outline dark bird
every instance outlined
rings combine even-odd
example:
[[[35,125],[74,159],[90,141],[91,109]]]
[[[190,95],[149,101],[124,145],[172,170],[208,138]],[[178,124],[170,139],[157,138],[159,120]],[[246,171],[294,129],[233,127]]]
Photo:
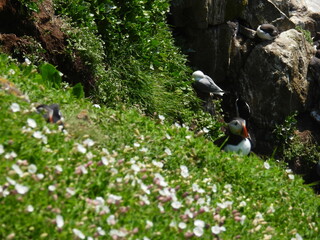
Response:
[[[218,86],[215,83],[210,77],[206,75],[201,71],[198,70],[198,71],[193,72],[192,76],[194,79],[195,80],[194,87],[198,90],[205,93],[214,94],[222,96],[225,92]]]
[[[236,115],[237,117],[245,119],[247,122],[250,117],[251,115],[251,110],[249,104],[245,101],[244,100],[240,95],[236,100],[235,103]]]
[[[256,31],[257,36],[260,38],[264,40],[271,40],[275,39],[278,35],[279,33],[277,29],[274,25],[270,24],[261,24],[263,25],[259,25]]]
[[[47,122],[52,123],[56,123],[60,125],[64,125],[63,123],[63,119],[62,115],[60,111],[60,108],[58,104],[54,104],[48,105],[43,104],[36,107],[38,113],[42,113]]]
[[[251,144],[250,137],[247,130],[246,126],[246,122],[244,119],[237,117],[228,123],[228,130],[229,136],[227,140],[224,144],[223,143],[222,149],[227,152],[235,152],[239,153],[243,155],[247,155],[250,153],[251,149]]]

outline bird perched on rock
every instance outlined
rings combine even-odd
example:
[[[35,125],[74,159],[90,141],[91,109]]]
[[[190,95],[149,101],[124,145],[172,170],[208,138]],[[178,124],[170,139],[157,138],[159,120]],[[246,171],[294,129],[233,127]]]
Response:
[[[52,123],[56,123],[60,125],[64,125],[63,123],[63,119],[62,115],[60,111],[60,108],[58,104],[54,104],[48,105],[43,104],[36,107],[38,113],[42,113],[47,122]]]
[[[250,137],[247,130],[246,126],[246,122],[244,119],[237,117],[228,123],[228,128],[229,136],[227,140],[223,146],[222,146],[224,151],[229,152],[235,152],[239,153],[243,155],[247,155],[250,153],[251,149],[251,144]]]
[[[198,90],[205,93],[214,94],[222,96],[226,92],[223,90],[218,86],[215,83],[210,77],[206,75],[201,71],[198,70],[198,71],[193,72],[192,76],[194,79],[195,80],[194,87]]]
[[[278,35],[279,33],[277,29],[274,25],[270,24],[261,24],[263,25],[259,25],[256,31],[257,36],[260,38],[264,40],[271,40],[275,39]]]

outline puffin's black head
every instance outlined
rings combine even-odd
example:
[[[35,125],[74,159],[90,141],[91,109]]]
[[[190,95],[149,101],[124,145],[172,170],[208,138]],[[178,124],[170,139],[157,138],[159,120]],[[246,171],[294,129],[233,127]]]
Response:
[[[228,123],[228,127],[231,133],[238,136],[242,136],[244,138],[249,138],[249,135],[246,126],[246,121],[244,119],[237,117]]]
[[[36,107],[36,108],[39,113],[43,113],[43,117],[47,120],[47,122],[60,124],[63,125],[63,118],[61,114],[60,109],[58,104],[44,105],[44,104]]]

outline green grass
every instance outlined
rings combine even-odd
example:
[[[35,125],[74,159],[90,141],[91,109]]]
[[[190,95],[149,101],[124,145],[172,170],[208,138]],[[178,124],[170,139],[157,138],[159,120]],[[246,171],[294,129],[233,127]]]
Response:
[[[89,100],[76,98],[71,87],[65,86],[61,89],[48,87],[35,67],[20,65],[0,54],[0,76],[8,79],[16,84],[21,90],[29,95],[30,104],[0,89],[0,143],[4,150],[0,155],[0,239],[77,239],[75,233],[77,228],[87,237],[91,236],[97,239],[111,239],[110,235],[126,235],[121,239],[182,239],[195,233],[202,234],[203,239],[215,238],[210,228],[216,226],[226,227],[218,236],[222,239],[299,239],[297,233],[304,239],[319,239],[319,213],[320,199],[305,185],[300,177],[286,171],[275,161],[271,159],[264,161],[253,154],[247,157],[222,152],[211,142],[187,129],[157,117],[153,120],[145,116],[135,109],[120,105],[114,109],[104,107],[96,108]],[[46,123],[40,114],[35,113],[34,107],[40,103],[54,103],[60,104],[65,120],[67,132],[61,132],[56,125]],[[19,104],[21,110],[13,113],[11,107],[13,103]],[[61,215],[64,221],[59,230],[56,217]],[[85,146],[87,138],[94,142],[94,146]],[[22,195],[21,189],[20,185],[28,187],[28,191]],[[32,163],[38,168],[36,172],[29,171]],[[37,126],[29,126],[28,119],[33,119]],[[188,172],[181,173],[181,166],[186,166]],[[46,137],[36,138],[35,132]],[[14,165],[20,166],[21,174]],[[16,157],[9,154],[15,152]]]

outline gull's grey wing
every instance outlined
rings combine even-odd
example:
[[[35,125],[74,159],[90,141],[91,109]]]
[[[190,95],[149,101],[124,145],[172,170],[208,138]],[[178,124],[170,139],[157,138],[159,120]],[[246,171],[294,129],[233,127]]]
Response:
[[[196,82],[196,86],[200,91],[204,92],[220,94],[224,92],[221,88],[214,83],[214,82],[209,76],[205,75],[205,77]]]

